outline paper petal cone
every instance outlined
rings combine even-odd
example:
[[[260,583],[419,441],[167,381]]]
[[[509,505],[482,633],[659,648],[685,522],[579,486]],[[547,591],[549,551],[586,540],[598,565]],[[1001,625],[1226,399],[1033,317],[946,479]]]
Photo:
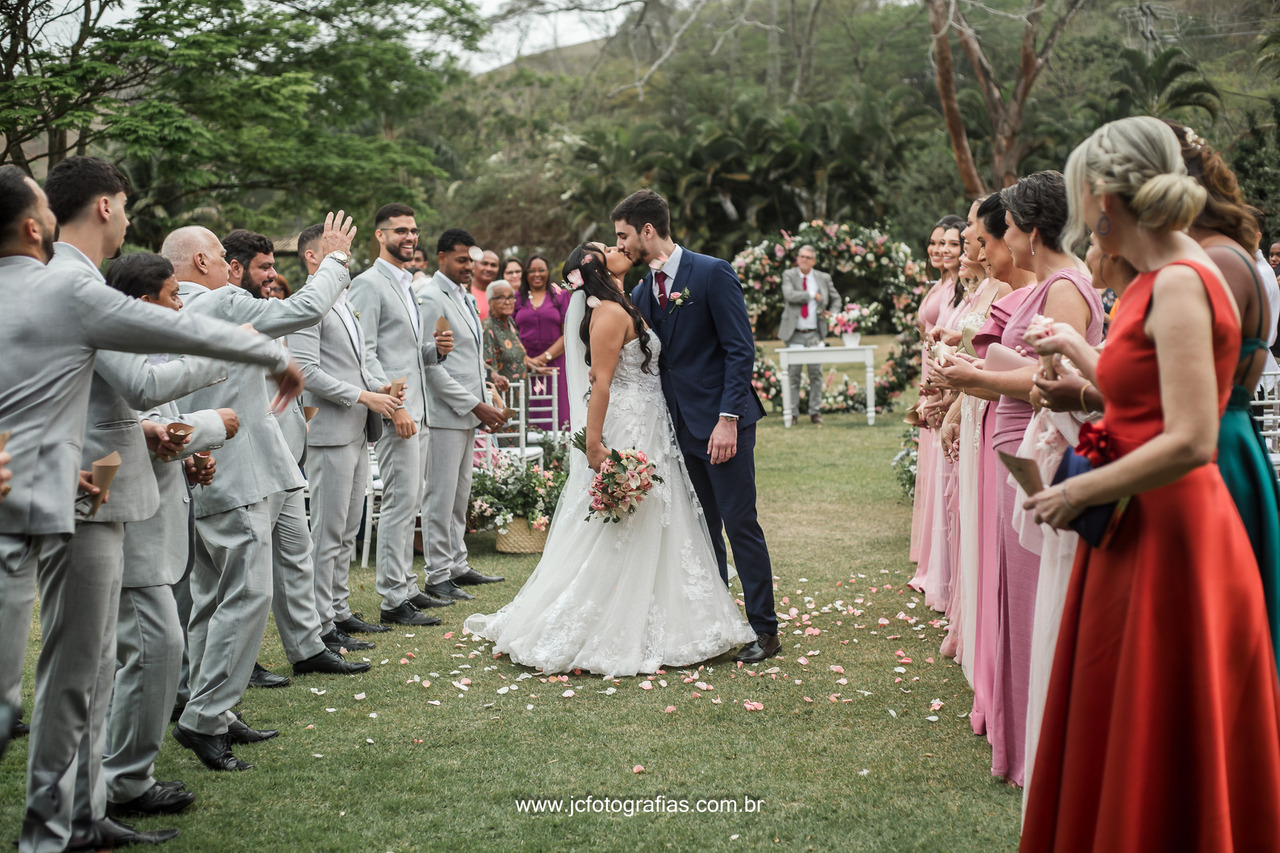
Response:
[[[189,436],[196,430],[193,426],[181,423],[175,422],[167,426],[167,432],[171,435],[179,438]]]
[[[519,411],[508,407],[503,407],[503,415],[505,419],[510,420],[517,417],[519,415]]]
[[[7,430],[0,433],[0,451],[3,451],[7,443],[12,434],[12,430]]]
[[[90,516],[95,516],[106,497],[110,485],[116,474],[121,463],[121,458],[118,452],[114,451],[107,456],[92,463],[92,471],[93,483],[100,491],[94,497],[91,505]]]
[[[306,421],[309,422],[319,411],[318,407],[310,406],[304,406],[303,411]]]
[[[404,387],[408,376],[402,376],[392,381],[389,392],[390,396],[396,397]]]
[[[206,468],[211,460],[210,454],[207,452],[202,453],[197,453],[193,454],[193,459],[195,467],[199,470]]]
[[[435,322],[435,331],[443,333],[451,330],[451,326],[446,317],[442,316]]]

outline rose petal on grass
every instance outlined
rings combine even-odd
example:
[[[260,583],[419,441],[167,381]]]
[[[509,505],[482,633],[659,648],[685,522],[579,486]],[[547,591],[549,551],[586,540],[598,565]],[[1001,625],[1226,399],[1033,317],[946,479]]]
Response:
[[[565,698],[572,698],[575,694],[575,690],[569,689],[564,691],[561,695]]]
[[[366,694],[363,692],[354,695],[354,699],[358,701],[364,700],[366,698]]]
[[[669,714],[674,712],[676,711],[676,707],[674,706],[667,706],[664,712]]]
[[[648,681],[644,681],[639,684],[640,689],[649,690],[653,689],[653,684]]]
[[[645,768],[641,765],[637,764],[632,769],[633,774],[640,774],[645,772]]]

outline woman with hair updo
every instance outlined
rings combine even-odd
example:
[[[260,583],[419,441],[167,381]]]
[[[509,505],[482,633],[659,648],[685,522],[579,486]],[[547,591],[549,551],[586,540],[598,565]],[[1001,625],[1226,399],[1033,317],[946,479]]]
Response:
[[[1087,508],[1130,498],[1106,549],[1081,544],[1067,594],[1024,821],[1022,851],[1280,850],[1280,690],[1258,569],[1247,533],[1214,461],[1218,429],[1241,355],[1237,306],[1212,260],[1184,230],[1194,222],[1206,199],[1205,189],[1187,173],[1176,134],[1157,118],[1135,117],[1104,125],[1071,153],[1066,172],[1070,203],[1069,244],[1076,244],[1090,227],[1103,252],[1124,256],[1139,272],[1119,302],[1106,347],[1092,365],[1086,358],[1077,366],[1095,381],[1106,406],[1101,427],[1084,426],[1078,449],[1095,468],[1044,489],[1025,502],[1039,520],[1064,529]]]
[[[1188,127],[1166,120],[1177,136],[1189,175],[1198,179],[1207,192],[1205,206],[1188,231],[1219,269],[1239,308],[1243,338],[1228,404],[1219,428],[1218,465],[1248,533],[1261,574],[1273,644],[1280,657],[1280,488],[1263,439],[1251,411],[1252,398],[1266,364],[1268,327],[1272,309],[1263,286],[1254,257],[1258,247],[1259,227],[1251,209],[1244,204],[1235,175],[1221,157]]]
[[[473,614],[464,621],[465,630],[492,640],[494,653],[508,653],[514,662],[554,673],[580,668],[610,678],[657,672],[662,665],[690,666],[757,639],[721,578],[705,517],[697,503],[662,390],[658,365],[662,345],[621,289],[632,261],[616,249],[592,242],[575,248],[564,265],[566,278],[577,287],[570,304],[564,336],[567,383],[574,391],[569,411],[572,428],[583,432],[586,454],[571,450],[569,472],[538,566],[513,601],[492,615]],[[632,513],[611,524],[593,517],[592,476],[607,463],[610,450],[642,452],[660,477]],[[585,407],[581,395],[590,387]]]

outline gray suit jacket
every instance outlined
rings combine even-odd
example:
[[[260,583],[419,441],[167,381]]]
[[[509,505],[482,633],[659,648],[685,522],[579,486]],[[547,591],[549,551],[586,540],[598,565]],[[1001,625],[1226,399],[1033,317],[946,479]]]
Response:
[[[270,413],[270,400],[274,393],[274,384],[269,391],[266,373],[253,368],[230,365],[227,382],[198,391],[178,402],[184,411],[230,407],[236,411],[241,427],[234,441],[228,443],[218,458],[218,473],[211,486],[194,492],[197,519],[255,503],[276,492],[302,487],[304,481],[278,422]],[[179,292],[185,306],[180,313],[194,312],[238,323],[249,322],[265,337],[277,338],[318,323],[350,281],[346,268],[331,258],[324,261],[311,284],[285,300],[256,298],[240,288],[228,285],[212,291],[194,283],[181,283]]]
[[[800,317],[801,306],[809,301],[809,295],[803,286],[802,274],[798,268],[794,267],[784,271],[782,278],[782,294],[785,303],[779,330],[779,338],[785,343],[796,330],[796,324]],[[835,312],[841,309],[841,298],[828,274],[815,269],[809,274],[817,285],[819,291],[816,300],[819,313],[817,320],[817,331],[824,339],[828,333],[827,323],[821,312]]]
[[[289,362],[278,344],[228,324],[145,304],[105,285],[90,264],[52,270],[31,257],[15,256],[0,259],[0,341],[4,341],[6,357],[0,360],[0,430],[14,432],[6,448],[12,455],[12,493],[0,503],[0,533],[15,535],[69,534],[75,531],[74,509],[87,416],[87,403],[97,349],[105,348],[144,353],[167,349],[253,363],[281,371]]]
[[[423,291],[422,313],[426,327],[433,329],[436,321],[444,315],[453,331],[454,347],[445,361],[426,367],[428,419],[432,428],[473,429],[481,423],[471,411],[477,404],[488,400],[484,385],[486,370],[483,357],[482,332],[478,331],[473,297],[467,294],[465,306],[458,296],[454,283],[437,271]]]
[[[365,347],[366,366],[379,386],[385,385],[402,376],[406,377],[404,405],[420,429],[428,424],[425,373],[426,364],[437,364],[433,325],[422,314],[420,306],[406,299],[404,291],[380,265],[376,263],[354,279],[348,297],[352,307],[358,314]],[[411,311],[420,317],[418,333],[414,331]]]
[[[226,439],[225,427],[221,418],[214,410],[182,414],[174,403],[166,403],[142,414],[143,418],[165,424],[177,421],[196,428],[180,457],[167,463],[154,455],[149,462],[159,491],[159,510],[145,521],[127,523],[125,527],[123,586],[131,588],[177,583],[189,569],[194,553],[191,547],[192,524],[191,491],[180,459],[194,453],[219,448]]]
[[[290,336],[290,348],[306,379],[305,404],[319,409],[309,425],[308,444],[315,446],[345,446],[363,438],[377,438],[366,434],[370,411],[358,402],[360,391],[377,391],[381,386],[366,366],[364,336],[353,312],[339,301],[319,323]]]

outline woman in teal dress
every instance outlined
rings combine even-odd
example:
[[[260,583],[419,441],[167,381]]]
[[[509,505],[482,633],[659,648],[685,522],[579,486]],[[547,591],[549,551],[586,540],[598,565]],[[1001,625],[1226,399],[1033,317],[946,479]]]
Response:
[[[1239,308],[1243,336],[1240,354],[1227,407],[1220,424],[1217,462],[1222,476],[1242,518],[1260,569],[1273,647],[1280,661],[1280,488],[1263,439],[1251,412],[1251,401],[1264,368],[1268,322],[1271,312],[1254,260],[1260,232],[1252,210],[1244,204],[1234,175],[1221,157],[1190,129],[1175,122],[1167,122],[1176,132],[1189,174],[1198,179],[1208,192],[1205,207],[1188,231],[1218,266]]]

